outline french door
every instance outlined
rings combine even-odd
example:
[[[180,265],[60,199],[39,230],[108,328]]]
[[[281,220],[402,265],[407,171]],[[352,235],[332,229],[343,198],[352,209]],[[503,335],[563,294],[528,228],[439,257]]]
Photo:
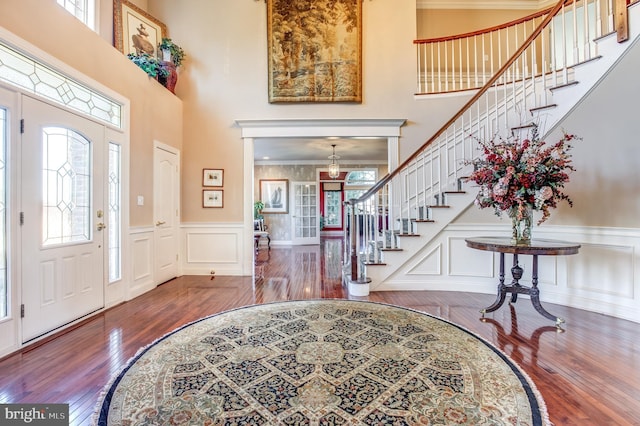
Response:
[[[22,331],[23,343],[104,307],[105,257],[104,230],[106,221],[103,194],[105,158],[105,131],[102,125],[23,95],[24,129],[21,146],[21,207],[20,220],[22,303],[23,307]]]
[[[320,243],[318,210],[318,185],[314,182],[291,182],[291,204],[293,212],[292,217],[292,245],[316,244]]]

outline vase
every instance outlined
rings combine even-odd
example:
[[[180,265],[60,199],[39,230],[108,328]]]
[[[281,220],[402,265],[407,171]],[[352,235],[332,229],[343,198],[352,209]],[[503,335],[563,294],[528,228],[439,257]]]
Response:
[[[175,94],[175,85],[176,87],[178,77],[176,68],[173,62],[161,61],[161,65],[168,73],[167,77],[159,76],[158,81],[167,88],[170,92]]]
[[[518,217],[518,208],[514,207],[509,210],[509,216],[512,222],[512,243],[518,245],[530,245],[531,241],[531,235],[533,220],[533,211],[532,206],[527,206],[523,209],[521,217]]]

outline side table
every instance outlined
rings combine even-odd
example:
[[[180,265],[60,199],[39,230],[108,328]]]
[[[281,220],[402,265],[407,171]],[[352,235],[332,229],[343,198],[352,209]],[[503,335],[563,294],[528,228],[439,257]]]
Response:
[[[496,301],[488,307],[481,310],[482,314],[495,311],[503,305],[507,293],[511,293],[510,303],[516,303],[518,294],[525,294],[530,296],[531,302],[537,312],[549,319],[555,321],[557,327],[564,323],[564,319],[552,315],[542,307],[539,297],[538,280],[538,255],[568,255],[577,254],[580,247],[579,244],[561,241],[541,239],[533,240],[527,245],[512,243],[511,239],[506,237],[475,237],[465,239],[468,247],[480,250],[496,252],[500,253],[500,264],[498,292]],[[532,272],[532,287],[524,286],[519,283],[524,271],[518,264],[518,255],[533,255]],[[513,267],[511,268],[512,280],[511,284],[505,284],[505,253],[513,254]]]

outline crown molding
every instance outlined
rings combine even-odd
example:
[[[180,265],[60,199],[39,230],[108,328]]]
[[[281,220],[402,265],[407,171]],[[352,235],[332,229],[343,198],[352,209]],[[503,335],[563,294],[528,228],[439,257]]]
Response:
[[[416,0],[417,8],[420,9],[508,9],[531,10],[537,10],[552,6],[557,0]]]

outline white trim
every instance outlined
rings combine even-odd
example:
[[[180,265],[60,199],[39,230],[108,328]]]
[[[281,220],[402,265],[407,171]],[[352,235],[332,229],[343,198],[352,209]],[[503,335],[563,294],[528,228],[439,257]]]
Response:
[[[244,205],[244,235],[241,241],[252,241],[253,229],[254,166],[254,138],[283,137],[386,137],[389,160],[388,169],[393,170],[399,165],[399,139],[401,135],[401,127],[406,124],[407,119],[265,119],[237,119],[234,124],[241,129],[241,137],[244,143],[243,155]],[[254,275],[254,253],[253,245],[245,244],[243,250],[241,266],[243,271],[243,275]]]
[[[582,246],[577,255],[569,256],[541,256],[539,275],[540,298],[543,304],[551,303],[604,314],[640,323],[640,230],[636,228],[591,227],[548,225],[534,227],[534,238],[555,239],[577,242]],[[417,239],[411,239],[412,246],[407,249],[408,254],[403,258],[402,252],[387,252],[389,265],[394,264],[395,272],[379,281],[373,277],[384,275],[380,269],[388,266],[368,266],[367,274],[373,278],[372,288],[377,291],[408,291],[412,290],[429,291],[453,291],[483,293],[495,295],[499,256],[495,253],[472,250],[467,247],[463,239],[474,236],[488,235],[509,237],[510,233],[509,223],[463,223],[449,225],[433,239],[428,240],[426,234]],[[531,285],[531,256],[523,256],[521,260],[525,273],[521,282],[525,285]],[[440,246],[444,247],[441,258],[430,258],[435,248]],[[511,256],[507,254],[507,266],[511,261]],[[511,279],[508,269],[507,279]],[[437,274],[436,266],[441,268]]]
[[[253,165],[314,165],[327,166],[327,160],[285,160],[281,161],[267,160],[256,160]],[[369,165],[387,165],[389,161],[383,161],[379,160],[375,161],[359,160],[350,160],[339,163],[341,168],[350,166]]]

